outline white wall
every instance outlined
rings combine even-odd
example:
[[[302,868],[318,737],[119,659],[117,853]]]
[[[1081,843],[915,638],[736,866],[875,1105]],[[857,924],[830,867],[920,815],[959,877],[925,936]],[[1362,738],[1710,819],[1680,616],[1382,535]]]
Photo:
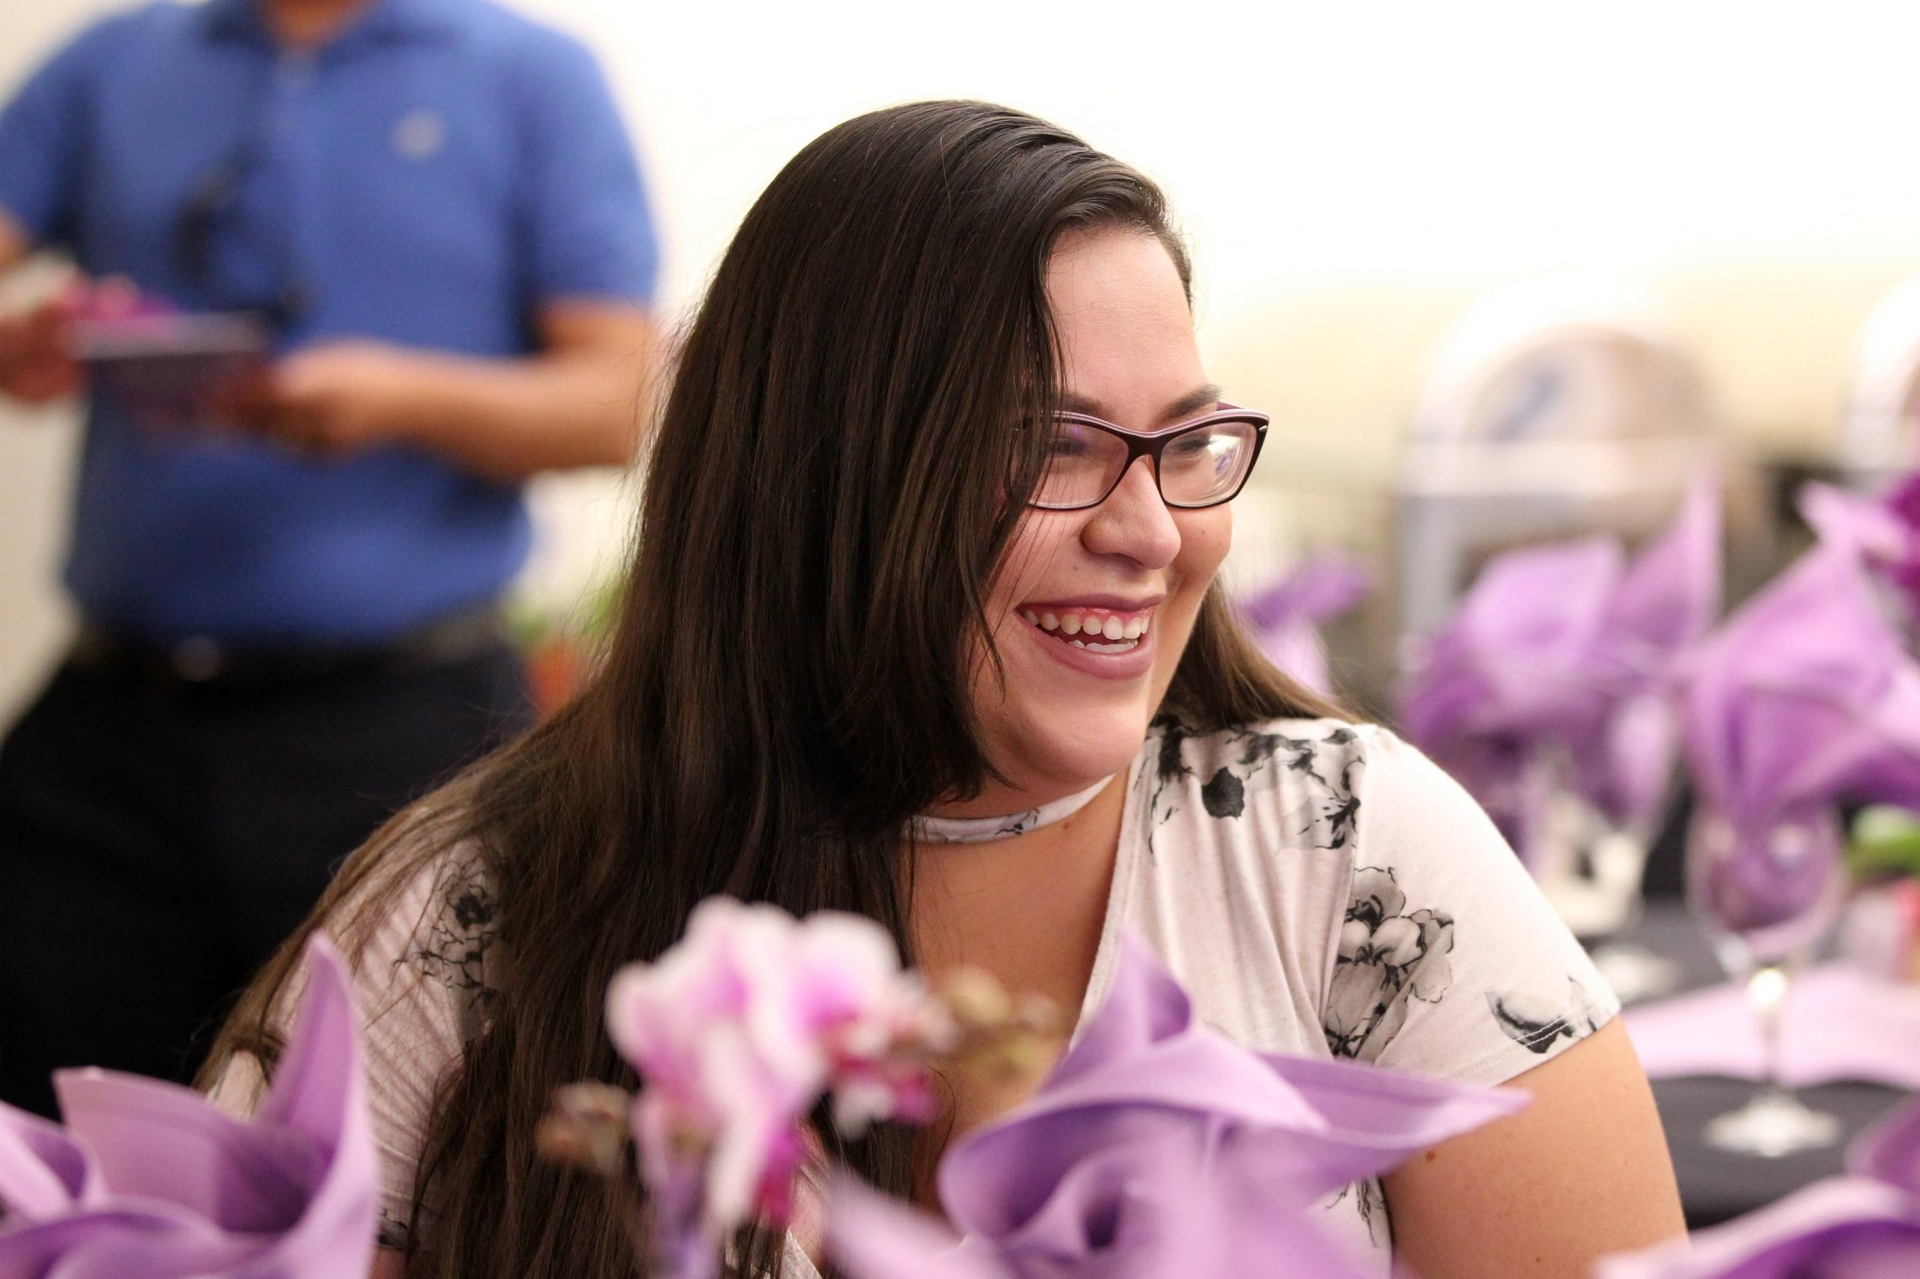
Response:
[[[921,96],[996,98],[1056,119],[1166,181],[1195,241],[1202,278],[1203,337],[1236,384],[1258,390],[1302,439],[1333,440],[1366,471],[1385,456],[1424,342],[1472,290],[1536,271],[1619,270],[1672,285],[1738,419],[1777,440],[1819,439],[1844,376],[1846,335],[1877,293],[1920,263],[1920,172],[1910,140],[1920,116],[1920,7],[1896,1],[1617,0],[1605,5],[1406,0],[1202,0],[1152,5],[1115,0],[851,0],[677,4],[614,0],[517,0],[586,37],[601,51],[640,135],[668,247],[665,298],[671,309],[691,301],[740,215],[778,165],[816,133],[858,111]],[[12,430],[0,437],[0,713],[57,629],[46,590],[64,462],[59,431]],[[18,75],[101,0],[44,0],[0,6],[0,85]],[[620,514],[603,481],[589,481],[552,503],[586,533],[554,556],[553,581],[575,578]]]
[[[1698,3],[1646,0],[1569,7],[1484,0],[1146,4],[1104,0],[665,5],[612,0],[526,0],[601,48],[643,133],[676,251],[669,291],[689,296],[744,207],[775,168],[811,135],[860,110],[914,97],[975,95],[1048,115],[1166,180],[1199,244],[1214,321],[1227,322],[1280,294],[1331,285],[1456,286],[1534,269],[1615,265],[1662,272],[1708,262],[1911,256],[1920,250],[1920,168],[1905,159],[1920,97],[1910,53],[1920,42],[1920,7],[1896,3]]]

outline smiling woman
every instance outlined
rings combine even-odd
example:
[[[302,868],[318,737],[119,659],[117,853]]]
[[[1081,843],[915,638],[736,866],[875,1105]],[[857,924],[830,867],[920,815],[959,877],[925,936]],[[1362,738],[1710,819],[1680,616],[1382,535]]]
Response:
[[[1197,1016],[1247,1046],[1324,1058],[1347,1056],[1481,1083],[1519,1078],[1537,1097],[1527,1114],[1441,1147],[1387,1184],[1355,1186],[1326,1207],[1328,1221],[1384,1275],[1396,1250],[1432,1278],[1584,1274],[1593,1258],[1679,1229],[1658,1123],[1603,986],[1485,818],[1435,767],[1380,728],[1350,724],[1256,657],[1232,625],[1214,582],[1265,419],[1221,404],[1194,347],[1188,263],[1155,186],[1048,123],[999,107],[948,101],[883,110],[829,131],[787,165],[746,217],[688,337],[654,446],[629,590],[604,671],[560,716],[401,817],[350,862],[314,918],[355,960],[369,1021],[370,1091],[385,1157],[387,1241],[425,1275],[628,1276],[635,1266],[622,1225],[592,1185],[536,1163],[531,1138],[554,1085],[588,1076],[632,1084],[601,1028],[599,994],[622,963],[655,958],[679,937],[696,902],[719,892],[806,912],[856,910],[886,924],[908,959],[935,974],[964,963],[1083,1013],[1101,1002],[1127,932],[1145,941],[1194,995]],[[818,1142],[885,1190],[927,1198],[931,1170],[952,1138],[1019,1101],[1018,1091],[971,1077],[950,1080],[939,1121],[919,1134],[883,1126],[847,1145],[819,1115]],[[296,937],[235,1011],[212,1066],[216,1096],[241,1109],[258,1090],[301,975]],[[793,1231],[749,1230],[731,1258],[741,1273],[814,1274],[820,1233],[804,1202]],[[1539,1026],[1496,1014],[1549,1001],[1566,1012]]]

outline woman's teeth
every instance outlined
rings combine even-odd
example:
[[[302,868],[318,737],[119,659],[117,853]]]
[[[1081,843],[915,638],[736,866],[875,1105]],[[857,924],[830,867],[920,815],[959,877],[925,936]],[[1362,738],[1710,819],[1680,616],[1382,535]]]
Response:
[[[1144,614],[1124,619],[1116,614],[1081,611],[1051,611],[1023,610],[1021,616],[1032,625],[1076,647],[1099,653],[1123,653],[1137,647],[1140,639],[1149,629],[1150,615]]]

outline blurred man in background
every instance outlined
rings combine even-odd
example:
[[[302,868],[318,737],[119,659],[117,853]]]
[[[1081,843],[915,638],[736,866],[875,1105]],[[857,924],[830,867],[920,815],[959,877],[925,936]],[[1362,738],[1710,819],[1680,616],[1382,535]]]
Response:
[[[62,296],[0,321],[0,392],[32,404],[86,390],[73,324],[109,276],[188,311],[248,311],[272,325],[274,358],[254,377],[224,387],[218,420],[155,431],[101,393],[89,408],[65,579],[83,620],[74,651],[0,748],[0,1100],[50,1112],[49,1070],[89,1063],[172,1077],[191,1069],[196,1031],[313,904],[334,865],[401,804],[527,721],[523,672],[500,635],[495,602],[528,550],[520,482],[538,470],[629,461],[653,342],[645,309],[655,278],[655,248],[633,150],[594,58],[575,42],[483,0],[211,0],[200,7],[166,3],[107,17],[53,56],[0,114],[0,269],[45,246],[69,253],[83,280]]]

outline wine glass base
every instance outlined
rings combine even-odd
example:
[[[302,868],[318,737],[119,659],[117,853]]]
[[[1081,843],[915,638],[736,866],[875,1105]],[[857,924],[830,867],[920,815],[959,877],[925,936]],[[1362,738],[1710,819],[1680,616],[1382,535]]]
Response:
[[[1705,1130],[1705,1144],[1722,1151],[1765,1158],[1780,1158],[1807,1151],[1832,1147],[1841,1140],[1842,1124],[1838,1117],[1809,1108],[1790,1092],[1777,1089],[1762,1089],[1743,1107],[1711,1120]]]

